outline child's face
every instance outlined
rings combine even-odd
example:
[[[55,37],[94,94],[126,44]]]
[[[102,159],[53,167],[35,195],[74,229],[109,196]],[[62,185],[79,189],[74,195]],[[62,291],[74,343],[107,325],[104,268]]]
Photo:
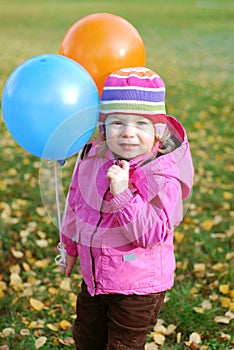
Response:
[[[142,116],[138,115],[113,115],[108,116],[105,123],[106,133],[106,138],[107,144],[111,151],[115,154],[123,158],[127,159],[131,159],[137,156],[145,154],[150,152],[154,146],[155,140],[155,129],[153,123],[148,119]]]

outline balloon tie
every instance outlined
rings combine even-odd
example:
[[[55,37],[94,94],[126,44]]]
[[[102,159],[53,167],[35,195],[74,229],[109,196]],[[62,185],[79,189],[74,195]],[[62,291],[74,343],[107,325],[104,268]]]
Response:
[[[61,240],[61,215],[60,210],[59,191],[58,181],[57,170],[56,161],[54,161],[54,171],[55,189],[56,203],[57,209],[58,225],[60,236],[60,241],[57,246],[58,251],[59,249],[60,254],[55,257],[55,261],[57,265],[59,265],[63,267],[66,267],[66,257],[67,253],[65,249],[64,245]]]

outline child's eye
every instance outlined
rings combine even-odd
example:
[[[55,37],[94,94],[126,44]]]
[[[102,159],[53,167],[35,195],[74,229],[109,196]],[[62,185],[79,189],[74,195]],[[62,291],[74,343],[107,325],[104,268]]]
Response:
[[[148,123],[147,122],[143,120],[139,120],[138,122],[137,120],[137,125],[142,126],[148,125]]]
[[[112,121],[110,124],[113,125],[122,125],[123,123],[124,122],[117,120]]]

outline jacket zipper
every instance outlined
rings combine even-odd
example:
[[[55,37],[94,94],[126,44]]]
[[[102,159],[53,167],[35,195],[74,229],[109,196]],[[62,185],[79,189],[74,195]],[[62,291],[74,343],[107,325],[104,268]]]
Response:
[[[103,217],[103,213],[102,211],[106,194],[107,194],[110,188],[108,187],[103,196],[103,197],[100,209],[100,216],[95,228],[91,236],[90,241],[90,254],[92,262],[92,271],[93,277],[94,291],[96,294],[96,288],[95,273],[95,269],[94,258],[92,254],[92,243],[94,236],[96,233],[102,221]]]

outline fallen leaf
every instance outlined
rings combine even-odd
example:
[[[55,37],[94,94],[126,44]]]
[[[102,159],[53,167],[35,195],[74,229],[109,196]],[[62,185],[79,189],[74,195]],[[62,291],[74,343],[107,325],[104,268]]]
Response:
[[[11,252],[14,257],[18,259],[23,258],[24,254],[23,252],[15,250],[14,248],[11,248]]]
[[[225,285],[220,285],[219,287],[219,291],[223,294],[225,295],[229,293],[229,285],[227,284],[223,284]]]
[[[167,330],[165,326],[160,324],[158,324],[160,325],[156,324],[153,329],[155,333],[157,333],[166,334],[167,332]]]
[[[233,193],[229,192],[223,192],[223,197],[225,200],[229,200],[233,198]]]
[[[39,338],[35,341],[35,345],[36,349],[40,348],[41,347],[46,343],[47,339],[47,337],[43,336]]]
[[[70,329],[72,326],[72,324],[66,320],[63,320],[59,322],[59,325],[61,329],[66,330]]]
[[[196,313],[203,314],[204,312],[204,308],[200,307],[194,307],[193,309]]]
[[[16,334],[15,333],[15,332],[14,328],[8,327],[2,330],[2,334],[4,337],[8,337],[8,336]]]
[[[230,340],[231,336],[228,334],[226,334],[222,332],[220,338],[219,338],[222,342],[224,340],[225,341]]]
[[[159,333],[155,333],[153,337],[154,340],[156,344],[160,345],[164,345],[165,341],[165,337],[164,335]]]
[[[64,345],[69,345],[67,346],[72,345],[74,344],[74,342],[73,338],[69,337],[63,339],[59,338],[59,342]]]
[[[229,311],[228,310],[225,314],[225,316],[229,318],[230,320],[234,319],[234,313],[233,313]]]
[[[218,323],[225,324],[229,324],[230,322],[230,318],[222,316],[218,316],[216,317],[215,318],[215,322]]]
[[[171,324],[167,327],[166,334],[167,335],[171,335],[173,332],[174,334],[174,332],[177,327],[178,326],[176,326],[172,324]]]
[[[31,333],[30,333],[29,329],[21,329],[20,331],[20,335],[25,336],[30,336]]]
[[[178,332],[176,335],[177,344],[179,344],[181,342],[182,334],[181,332]]]
[[[35,261],[35,265],[36,267],[43,268],[47,267],[49,263],[48,259],[42,259],[44,260],[39,260]]]
[[[53,287],[49,287],[48,289],[48,293],[51,295],[55,295],[58,294],[58,289],[57,289]]]
[[[29,329],[37,329],[44,328],[45,325],[45,321],[43,320],[38,320],[36,321],[32,321],[28,326]]]
[[[36,209],[36,213],[40,216],[45,216],[46,215],[46,211],[44,207],[37,207]]]
[[[175,231],[174,235],[176,243],[179,244],[184,240],[184,238],[185,234],[177,231]]]
[[[194,272],[205,272],[206,270],[206,265],[203,263],[196,263],[198,264],[194,264]]]
[[[63,290],[67,291],[71,291],[71,280],[68,278],[64,278],[61,282],[60,284],[60,288]]]
[[[18,273],[12,273],[10,276],[10,286],[12,286],[14,290],[18,291],[23,289],[24,288],[22,280]]]
[[[202,308],[208,310],[212,309],[212,305],[208,300],[204,300],[202,303]]]
[[[211,220],[205,220],[202,224],[203,229],[207,231],[211,230],[211,229],[213,226],[214,222]]]
[[[55,331],[59,331],[58,325],[56,324],[57,325],[51,324],[46,324],[46,328],[47,326],[50,330]]]
[[[49,247],[48,246],[48,241],[45,239],[39,239],[41,240],[37,240],[35,241],[38,247],[43,248]]]
[[[152,343],[147,343],[145,346],[145,350],[158,350],[158,347],[155,343],[151,342]]]
[[[191,342],[195,342],[193,343],[200,344],[201,342],[201,338],[200,334],[199,334],[195,332],[194,332],[190,335],[189,340]]]
[[[39,311],[43,309],[44,307],[44,303],[43,303],[39,300],[32,298],[29,299],[30,304],[34,310]]]
[[[8,345],[2,345],[4,346],[0,346],[0,350],[9,350],[9,349]]]
[[[224,308],[229,308],[229,307],[231,303],[231,299],[227,297],[222,297],[221,300],[221,306]]]

